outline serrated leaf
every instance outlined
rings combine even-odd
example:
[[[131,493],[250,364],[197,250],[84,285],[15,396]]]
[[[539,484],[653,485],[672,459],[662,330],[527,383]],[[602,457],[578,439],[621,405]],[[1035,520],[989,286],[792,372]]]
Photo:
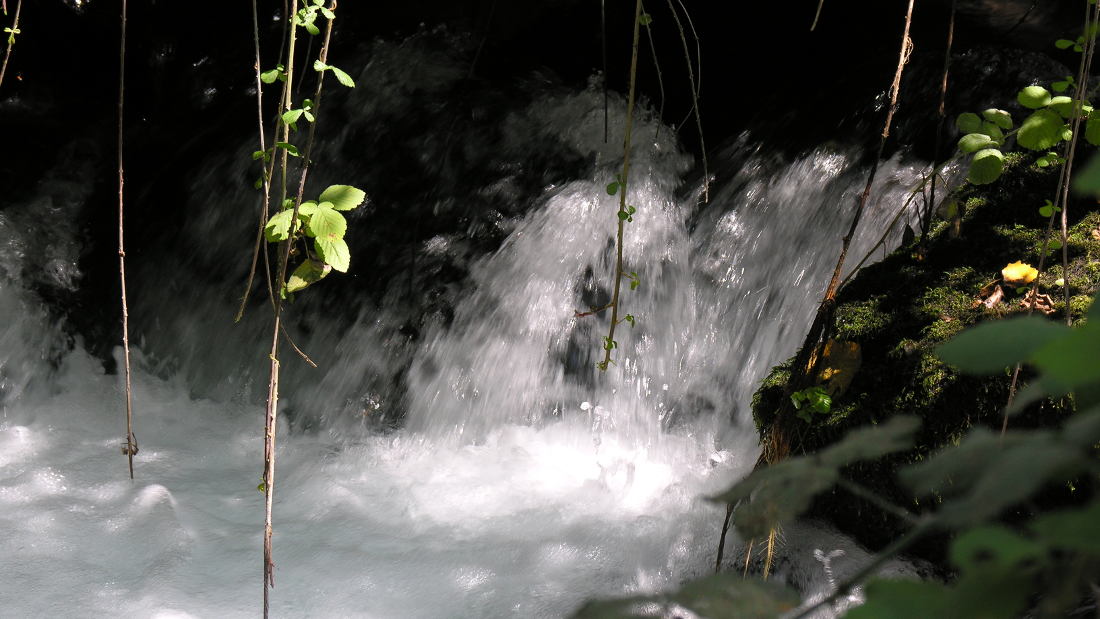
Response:
[[[954,610],[947,587],[941,583],[904,580],[872,580],[865,587],[866,602],[844,614],[845,619],[926,619],[934,617],[951,617]]]
[[[1003,171],[1004,163],[1004,159],[1003,155],[999,150],[992,148],[988,148],[978,151],[975,155],[970,167],[968,174],[968,178],[971,183],[978,185],[991,183],[997,180]]]
[[[322,237],[318,236],[314,242],[315,249],[322,259],[334,269],[341,272],[347,272],[350,265],[350,250],[346,243],[342,238],[334,237]]]
[[[739,534],[746,539],[766,536],[774,527],[794,519],[807,510],[815,496],[831,488],[840,477],[837,468],[823,465],[815,458],[802,457],[788,459],[756,471],[721,494],[710,499],[727,504],[743,501],[734,514],[734,524]]]
[[[321,261],[308,259],[296,268],[289,277],[286,286],[286,292],[291,293],[299,291],[327,276],[331,270],[330,266]]]
[[[956,119],[956,127],[963,133],[975,133],[980,132],[982,120],[976,113],[967,112],[959,115]]]
[[[283,210],[271,217],[265,226],[265,237],[268,242],[279,242],[287,240],[289,237],[291,221],[293,216],[293,210]]]
[[[972,153],[996,145],[989,135],[982,133],[971,133],[964,136],[959,140],[958,147],[964,153]]]
[[[999,571],[1020,570],[1023,565],[1040,557],[1045,553],[1045,548],[1034,541],[1023,537],[1003,525],[985,525],[966,531],[953,541],[950,551],[950,561],[965,574],[992,570]]]
[[[355,83],[351,77],[344,71],[332,65],[330,68],[338,81],[343,85],[350,88],[355,88]]]
[[[364,202],[366,195],[363,191],[355,187],[346,185],[331,185],[320,194],[319,200],[323,202],[329,202],[335,210],[342,211],[352,210]]]
[[[1033,150],[1047,150],[1063,140],[1064,123],[1062,117],[1057,113],[1048,109],[1042,109],[1035,112],[1023,121],[1017,134],[1017,141],[1021,146]]]
[[[986,121],[994,123],[1001,129],[1006,131],[1013,129],[1013,121],[1011,116],[1007,111],[993,108],[983,110],[982,116]]]
[[[1017,101],[1023,106],[1030,109],[1039,109],[1045,107],[1050,102],[1051,98],[1050,92],[1040,86],[1034,85],[1023,88],[1018,94]]]
[[[639,619],[657,617],[683,617],[687,611],[693,617],[735,617],[739,619],[773,619],[796,608],[800,601],[798,594],[785,584],[757,579],[744,579],[738,574],[723,573],[709,576],[684,584],[679,590],[671,593],[612,600],[589,601],[572,615],[572,619]]]
[[[1036,518],[1029,527],[1043,542],[1053,547],[1069,551],[1100,555],[1100,501],[1094,501],[1083,509],[1070,509],[1046,514]]]
[[[1089,321],[1084,327],[1071,330],[1060,338],[1050,341],[1032,355],[1033,362],[1043,373],[1044,383],[1060,392],[1064,393],[1097,380],[1100,374],[1100,325]]]
[[[347,223],[344,217],[330,206],[325,206],[332,203],[322,202],[310,216],[309,219],[308,229],[313,237],[343,238],[347,228]]]
[[[885,455],[912,447],[912,438],[921,425],[919,418],[912,416],[897,416],[880,424],[862,427],[850,432],[838,443],[820,452],[819,457],[826,465],[839,467],[863,460],[876,459]]]
[[[1070,331],[1068,327],[1037,316],[1026,316],[985,322],[965,331],[937,348],[936,353],[944,362],[956,366],[963,372],[982,375],[996,373],[1007,367],[1026,361],[1037,351],[1046,345],[1063,337]]]

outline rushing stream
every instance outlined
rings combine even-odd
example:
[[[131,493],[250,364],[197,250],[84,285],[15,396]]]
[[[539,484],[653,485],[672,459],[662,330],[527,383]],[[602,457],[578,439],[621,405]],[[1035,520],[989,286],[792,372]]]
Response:
[[[793,354],[823,289],[866,174],[853,147],[823,146],[791,159],[768,153],[748,134],[722,151],[708,205],[699,205],[703,188],[684,185],[696,162],[677,148],[673,133],[645,112],[637,125],[629,198],[639,211],[627,226],[625,260],[642,284],[622,300],[638,326],[620,325],[614,366],[604,375],[595,369],[608,319],[574,315],[606,300],[611,278],[616,201],[604,190],[621,166],[622,100],[612,99],[611,140],[603,141],[603,97],[596,88],[565,93],[549,87],[522,105],[493,112],[506,141],[491,156],[511,169],[452,201],[488,194],[513,206],[495,225],[503,241],[490,252],[470,251],[464,219],[414,248],[424,275],[395,268],[378,296],[350,302],[334,293],[354,277],[334,275],[289,307],[294,340],[319,362],[315,371],[287,353],[276,497],[274,617],[565,617],[587,598],[662,590],[712,569],[723,509],[702,499],[749,471],[759,453],[747,403],[767,368]],[[80,161],[97,156],[78,144],[60,155],[36,199],[0,210],[0,598],[3,616],[256,617],[260,601],[263,495],[256,490],[262,467],[262,402],[268,326],[262,299],[238,326],[232,323],[250,248],[254,194],[248,186],[250,143],[209,163],[194,179],[192,201],[207,208],[174,230],[163,256],[134,263],[135,427],[141,449],[132,483],[119,448],[125,429],[121,381],[68,335],[48,303],[82,284],[76,261],[87,241],[57,222],[84,206],[91,172]],[[341,103],[350,123],[327,138],[326,147],[346,154],[378,115],[398,110],[412,95],[387,83],[387,56],[418,51],[378,48],[360,83],[382,83]],[[784,573],[808,595],[822,594],[832,577],[812,550],[861,552],[843,538],[791,528]],[[871,208],[852,253],[858,260],[870,247],[918,178],[918,166],[893,159],[879,173]],[[445,283],[448,310],[428,316],[413,338],[398,336],[407,290],[429,288],[430,265],[473,254],[460,281]],[[514,187],[548,140],[585,163],[580,174],[527,193]],[[404,83],[438,84],[462,72],[436,59],[416,57]],[[331,165],[323,180],[369,186],[352,163]],[[378,211],[366,209],[352,217],[348,239],[371,227]],[[351,273],[370,273],[369,255],[356,253]],[[214,264],[234,264],[230,276],[211,275]]]

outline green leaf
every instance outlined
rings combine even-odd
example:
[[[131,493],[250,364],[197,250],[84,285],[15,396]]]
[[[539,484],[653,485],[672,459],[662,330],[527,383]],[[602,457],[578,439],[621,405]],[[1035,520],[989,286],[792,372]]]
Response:
[[[268,242],[279,242],[287,240],[289,237],[291,221],[293,214],[292,210],[283,210],[271,217],[265,227],[265,237]]]
[[[1013,121],[1011,116],[1007,111],[993,108],[984,110],[981,114],[986,121],[993,123],[1003,130],[1007,131],[1013,129]]]
[[[614,181],[606,186],[606,190],[609,195],[616,195],[619,189],[620,185],[618,181]]]
[[[1067,96],[1057,96],[1052,98],[1048,105],[1048,109],[1052,109],[1065,119],[1073,117],[1074,103],[1073,99]]]
[[[294,145],[290,143],[275,141],[275,147],[285,149],[290,155],[298,157],[300,154],[299,149]]]
[[[959,115],[956,120],[956,127],[963,133],[977,133],[981,131],[982,120],[978,115],[970,112],[966,112]]]
[[[977,185],[992,183],[999,178],[1003,170],[1004,164],[1004,159],[1003,155],[999,150],[992,148],[987,148],[976,153],[972,161],[968,175],[970,182]]]
[[[634,325],[635,327],[635,317],[631,314],[626,314],[623,319],[624,321],[629,323],[633,329]]]
[[[278,78],[281,72],[278,68],[260,73],[260,78],[263,83],[270,84],[275,82]]]
[[[1100,501],[1095,500],[1085,508],[1066,510],[1046,514],[1036,518],[1029,527],[1043,542],[1053,547],[1072,552],[1088,553],[1095,556],[1100,555]]]
[[[283,121],[288,125],[292,126],[303,114],[304,110],[300,109],[291,109],[283,113],[282,116]]]
[[[1097,380],[1100,374],[1100,324],[1091,321],[1083,327],[1071,330],[1061,338],[1050,341],[1037,351],[1032,358],[1034,363],[1043,373],[1043,381],[1049,388],[1064,393]]]
[[[1092,156],[1088,163],[1085,166],[1082,172],[1074,174],[1072,184],[1074,191],[1079,194],[1100,194],[1100,153]]]
[[[1066,39],[1057,39],[1054,44],[1058,49],[1063,50],[1067,49],[1075,45],[1075,41],[1070,40]]]
[[[640,284],[639,280],[635,278],[630,281],[630,290],[634,291],[635,290],[637,289]]]
[[[1048,344],[1065,336],[1069,331],[1069,327],[1035,316],[1026,316],[1002,320],[988,321],[965,331],[939,347],[936,352],[941,359],[967,373],[984,375],[998,372],[1005,368],[1027,360],[1037,351]]]
[[[650,14],[646,13],[642,13],[639,17],[639,24],[643,26],[649,26],[652,22],[652,18]]]
[[[304,24],[304,27],[310,35],[317,35],[320,33],[320,29],[311,21],[309,21]]]
[[[1048,204],[1043,206],[1039,210],[1039,214],[1044,217],[1050,217],[1055,213],[1053,205],[1049,204],[1049,199]]]
[[[1040,86],[1034,85],[1023,88],[1018,94],[1017,101],[1023,106],[1030,109],[1037,109],[1045,107],[1051,101],[1051,95],[1046,89]]]
[[[350,251],[346,243],[342,238],[332,237],[319,237],[315,238],[314,245],[315,249],[322,259],[334,269],[341,272],[347,272],[350,265]]]
[[[263,178],[261,177],[262,178],[257,178],[255,182],[253,183],[254,189],[260,189],[263,185]]]
[[[876,459],[885,455],[910,448],[913,443],[913,438],[921,423],[919,417],[902,415],[891,418],[883,423],[861,427],[848,433],[844,439],[820,452],[820,460],[831,466],[844,466],[858,461]]]
[[[327,276],[331,270],[330,266],[319,260],[307,259],[292,272],[286,284],[286,292],[291,293],[299,291]]]
[[[1017,134],[1017,141],[1021,146],[1033,150],[1047,150],[1062,141],[1065,125],[1060,115],[1050,109],[1042,109],[1035,112],[1024,120]]]
[[[869,581],[865,588],[866,602],[844,614],[844,619],[926,619],[936,617],[951,617],[954,610],[948,589],[941,583],[904,580],[876,580]]]
[[[1051,86],[1053,91],[1060,93],[1066,91],[1071,84],[1067,81],[1054,81]]]
[[[953,541],[950,551],[950,559],[962,572],[971,574],[977,572],[993,570],[1004,571],[1019,570],[1026,564],[1039,558],[1045,553],[1045,549],[1039,544],[1023,537],[1005,526],[997,525],[985,525],[966,531]]]
[[[347,73],[340,69],[334,66],[330,67],[338,81],[343,85],[350,88],[355,88],[355,83],[352,79]]]
[[[1100,146],[1100,117],[1090,117],[1086,122],[1084,135],[1087,142],[1095,146]]]
[[[990,136],[983,133],[971,133],[962,137],[959,141],[958,145],[960,150],[965,153],[972,153],[992,146],[996,146],[996,142]]]
[[[327,8],[321,8],[320,11],[327,19],[331,20],[335,19],[335,13]]]
[[[322,192],[319,197],[319,201],[324,202],[329,202],[335,210],[342,211],[352,210],[364,202],[366,195],[363,191],[352,186],[344,185],[331,185]]]
[[[679,590],[672,593],[612,600],[590,601],[583,606],[573,615],[573,619],[638,619],[657,617],[685,617],[687,612],[693,617],[735,617],[739,619],[774,619],[796,608],[800,601],[798,594],[785,584],[757,579],[744,579],[739,574],[724,573],[709,576],[684,584]]]
[[[309,123],[310,122],[315,122],[315,118],[313,114],[309,111],[303,111],[303,115]]]
[[[324,63],[320,60],[315,60],[313,66],[314,70],[318,72],[322,72],[331,68],[330,66]]]
[[[837,468],[822,465],[816,458],[800,457],[788,459],[755,471],[724,492],[709,500],[726,504],[743,501],[734,514],[734,523],[738,532],[744,539],[764,537],[776,526],[794,519],[807,510],[816,495],[833,487],[840,476]]]
[[[1003,144],[1004,136],[1003,132],[997,124],[992,122],[987,121],[982,123],[982,133],[990,137],[998,146]]]
[[[342,239],[346,232],[347,226],[346,219],[338,212],[332,208],[328,202],[322,202],[309,217],[308,229],[312,236],[320,238],[325,237],[336,239]]]

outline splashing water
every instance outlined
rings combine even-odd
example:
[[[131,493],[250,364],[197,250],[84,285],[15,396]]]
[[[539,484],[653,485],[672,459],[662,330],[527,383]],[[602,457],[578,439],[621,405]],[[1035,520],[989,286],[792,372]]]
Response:
[[[594,90],[542,96],[511,116],[508,125],[549,136],[592,161],[584,174],[545,188],[506,223],[500,248],[472,260],[464,284],[455,290],[454,321],[429,324],[417,341],[392,339],[402,306],[388,295],[332,328],[319,321],[294,336],[322,362],[322,369],[286,380],[288,408],[312,415],[331,431],[282,431],[275,517],[275,616],[440,617],[561,617],[590,597],[660,590],[709,571],[723,510],[702,500],[751,468],[758,452],[747,404],[755,385],[770,366],[793,353],[826,281],[865,174],[851,149],[821,147],[790,162],[762,154],[746,135],[726,156],[743,164],[715,181],[712,204],[696,207],[697,192],[678,193],[691,163],[656,121],[643,115],[637,134],[659,136],[636,146],[628,199],[639,209],[626,233],[625,260],[642,284],[622,300],[638,325],[622,325],[611,371],[595,370],[607,317],[574,315],[606,302],[611,284],[616,200],[603,189],[617,171],[622,152],[602,141],[602,95]],[[6,243],[0,250],[0,402],[0,597],[11,616],[233,617],[255,615],[260,585],[262,408],[251,395],[263,358],[259,326],[225,328],[238,282],[212,282],[219,294],[196,294],[181,308],[179,287],[146,296],[138,322],[149,343],[136,356],[135,397],[140,445],[134,484],[124,479],[120,382],[77,345],[71,349],[25,274],[43,265],[22,249],[54,234],[57,285],[75,285],[76,231],[61,242],[56,229],[11,226],[41,203],[0,212]],[[852,255],[863,255],[917,178],[918,169],[897,159],[886,164]],[[408,410],[400,430],[368,431],[339,419],[391,406],[400,399]],[[419,247],[424,256],[448,254],[460,240],[460,232],[436,235]],[[242,215],[211,214],[186,225],[185,237]],[[79,203],[87,196],[56,178],[45,181],[55,195]],[[305,300],[295,311],[308,318],[324,308]],[[239,252],[226,245],[207,252],[214,261]],[[163,276],[153,264],[139,269],[137,278]],[[800,565],[821,567],[807,549]],[[407,367],[393,385],[391,365]],[[614,132],[625,120],[619,111],[611,119]],[[210,182],[217,164],[195,186]],[[352,140],[353,129],[332,140]]]

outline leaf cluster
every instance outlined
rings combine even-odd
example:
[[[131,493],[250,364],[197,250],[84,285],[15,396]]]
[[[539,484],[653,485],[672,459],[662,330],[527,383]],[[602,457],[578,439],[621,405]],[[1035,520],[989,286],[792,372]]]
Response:
[[[331,269],[346,273],[350,265],[350,251],[344,237],[347,230],[347,222],[341,212],[355,209],[367,198],[362,190],[346,185],[332,185],[323,191],[317,199],[301,203],[295,212],[293,200],[284,202],[282,210],[271,217],[264,228],[265,237],[268,242],[276,243],[296,240],[301,235],[313,239],[312,252],[307,249],[305,260],[294,269],[285,286],[283,293],[291,293],[301,290],[327,276]]]

